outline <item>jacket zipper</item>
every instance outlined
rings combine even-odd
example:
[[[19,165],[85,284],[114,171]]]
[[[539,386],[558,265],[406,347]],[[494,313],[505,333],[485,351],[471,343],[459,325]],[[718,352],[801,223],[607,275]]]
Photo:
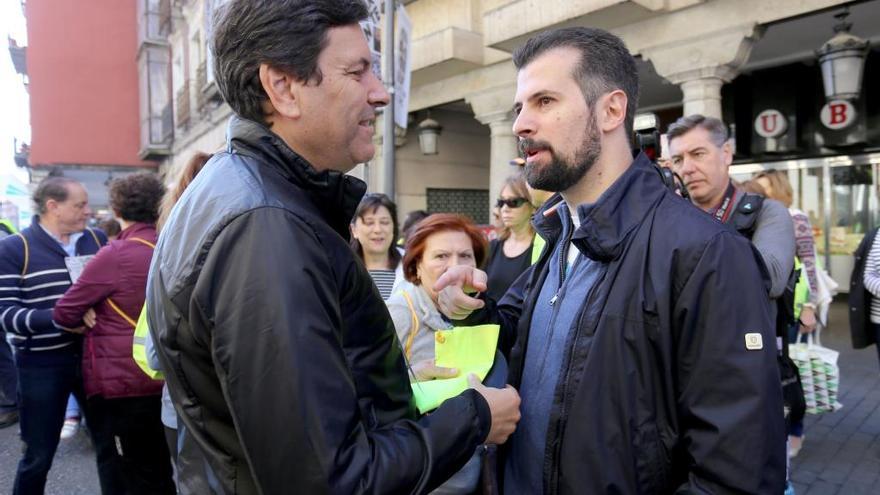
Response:
[[[607,274],[607,266],[590,291],[587,301],[576,319],[576,326],[571,351],[563,367],[565,371],[561,392],[560,413],[557,421],[554,450],[550,465],[552,470],[548,486],[550,495],[558,493],[558,486],[559,460],[561,456],[562,438],[567,421],[566,402],[569,398],[569,382],[571,378],[573,356],[577,350],[577,343],[581,335],[584,320],[591,306],[596,304],[600,288]]]
[[[559,264],[559,283],[555,293],[549,302],[550,306],[554,306],[559,297],[567,275],[567,259],[569,250],[571,246],[571,240],[573,232],[569,232],[562,240],[563,244],[560,249]]]

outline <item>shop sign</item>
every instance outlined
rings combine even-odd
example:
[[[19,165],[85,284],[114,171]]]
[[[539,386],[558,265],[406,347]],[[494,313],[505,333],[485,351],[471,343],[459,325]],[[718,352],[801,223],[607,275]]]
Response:
[[[782,136],[787,130],[788,123],[786,117],[779,111],[775,109],[768,109],[759,113],[754,122],[754,129],[759,136],[766,138],[776,138]]]
[[[857,116],[855,107],[849,101],[843,100],[832,100],[823,107],[820,113],[820,119],[823,125],[828,128],[834,130],[843,129],[850,126],[855,121]]]

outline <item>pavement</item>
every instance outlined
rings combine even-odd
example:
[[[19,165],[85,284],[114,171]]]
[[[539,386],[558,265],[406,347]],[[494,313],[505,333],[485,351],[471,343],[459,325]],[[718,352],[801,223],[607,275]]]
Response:
[[[46,495],[101,495],[101,490],[98,481],[94,450],[86,431],[82,428],[73,438],[61,441],[47,480]],[[0,429],[0,494],[11,494],[17,466],[23,445],[19,438],[18,425]]]
[[[840,368],[839,400],[844,406],[838,411],[817,416],[808,414],[805,423],[805,440],[799,455],[792,461],[792,479],[797,495],[847,495],[880,494],[880,364],[875,346],[860,350],[852,349],[847,316],[848,308],[844,302],[832,303],[830,318],[831,326],[821,334],[821,344],[840,352],[838,363]]]
[[[808,415],[805,424],[805,440],[801,452],[792,462],[792,477],[797,495],[845,495],[880,494],[880,365],[875,347],[857,351],[852,349],[849,335],[846,303],[836,301],[831,308],[831,327],[822,333],[822,345],[840,351],[839,363],[841,372],[839,399],[843,406],[842,410],[818,416]],[[100,495],[93,449],[86,433],[82,429],[75,437],[60,444],[47,484],[46,495]],[[21,449],[17,426],[0,429],[0,493],[10,493]]]

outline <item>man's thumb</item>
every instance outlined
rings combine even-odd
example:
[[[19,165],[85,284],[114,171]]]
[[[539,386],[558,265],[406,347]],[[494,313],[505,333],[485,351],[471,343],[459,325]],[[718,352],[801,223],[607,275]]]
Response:
[[[468,381],[469,387],[478,390],[484,387],[479,379],[476,374],[470,373],[468,376]]]

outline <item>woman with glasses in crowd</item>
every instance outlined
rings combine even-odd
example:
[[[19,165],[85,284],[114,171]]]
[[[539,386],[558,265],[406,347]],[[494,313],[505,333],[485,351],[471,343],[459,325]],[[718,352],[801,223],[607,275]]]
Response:
[[[355,213],[351,227],[352,234],[351,247],[364,263],[383,299],[387,300],[403,278],[401,266],[402,253],[395,244],[399,234],[396,205],[384,194],[372,193],[364,196]]]
[[[535,234],[530,222],[535,209],[532,204],[528,187],[522,173],[508,177],[505,181],[496,205],[500,212],[501,228],[498,238],[490,242],[488,258],[485,268],[488,278],[487,296],[498,302],[513,282],[532,264],[532,250]]]

